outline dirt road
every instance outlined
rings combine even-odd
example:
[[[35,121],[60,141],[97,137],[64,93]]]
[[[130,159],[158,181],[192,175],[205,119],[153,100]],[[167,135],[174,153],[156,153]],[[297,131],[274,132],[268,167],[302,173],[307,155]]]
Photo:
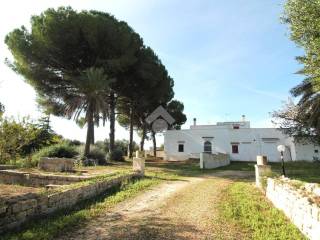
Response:
[[[134,198],[120,204],[110,211],[88,222],[79,229],[69,232],[59,239],[72,239],[76,240],[84,239],[88,240],[95,239],[242,239],[241,234],[238,227],[222,221],[218,215],[217,205],[219,201],[219,194],[232,182],[234,177],[247,177],[247,173],[243,172],[229,171],[225,171],[208,176],[190,177],[180,181],[172,181],[161,184]]]

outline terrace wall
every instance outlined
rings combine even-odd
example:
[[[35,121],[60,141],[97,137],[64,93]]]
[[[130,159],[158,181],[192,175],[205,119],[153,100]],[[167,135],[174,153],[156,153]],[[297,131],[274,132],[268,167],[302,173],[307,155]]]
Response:
[[[9,184],[17,184],[26,186],[39,187],[44,187],[51,184],[56,185],[66,185],[71,184],[77,182],[84,181],[90,179],[90,177],[84,176],[74,176],[50,175],[46,174],[46,175],[32,173],[24,172],[13,170],[0,170],[0,183]]]
[[[42,193],[31,193],[14,197],[9,199],[0,199],[0,233],[4,232],[10,229],[17,228],[27,221],[41,216],[45,216],[59,210],[69,208],[74,206],[81,201],[89,199],[106,192],[111,189],[118,186],[127,181],[142,176],[138,173],[132,173],[109,180],[100,180],[95,182],[77,186],[73,188],[59,191],[50,194]]]

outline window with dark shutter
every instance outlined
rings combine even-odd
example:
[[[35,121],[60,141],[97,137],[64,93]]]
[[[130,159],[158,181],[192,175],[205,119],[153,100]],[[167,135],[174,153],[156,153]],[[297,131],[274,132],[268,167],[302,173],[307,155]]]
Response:
[[[178,152],[184,152],[184,144],[179,144],[178,147]]]
[[[238,145],[232,145],[232,153],[234,154],[238,154],[239,152],[239,150]]]
[[[207,153],[212,153],[212,145],[210,141],[205,141],[204,144],[204,152]]]

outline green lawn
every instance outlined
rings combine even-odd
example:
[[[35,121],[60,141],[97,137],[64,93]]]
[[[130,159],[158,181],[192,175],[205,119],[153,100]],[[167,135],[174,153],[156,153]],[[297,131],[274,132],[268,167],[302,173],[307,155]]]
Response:
[[[291,162],[285,163],[286,176],[290,178],[295,179],[306,182],[311,182],[320,183],[320,163],[318,162],[297,161],[295,162]],[[282,173],[281,167],[281,163],[272,163],[271,166],[273,172],[280,174]]]
[[[320,183],[320,163],[318,162],[297,161],[291,162],[285,162],[285,168],[287,177],[294,179],[295,179],[306,182],[311,182]],[[218,168],[217,170],[233,170],[250,171],[254,171],[254,165],[257,163],[253,162],[239,162],[235,161],[230,163],[230,165]],[[281,175],[282,171],[281,163],[269,163],[273,172],[278,175]]]

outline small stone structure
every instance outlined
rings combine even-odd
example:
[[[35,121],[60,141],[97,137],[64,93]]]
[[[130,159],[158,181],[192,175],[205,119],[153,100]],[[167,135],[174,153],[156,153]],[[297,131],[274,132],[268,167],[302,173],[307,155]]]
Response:
[[[217,168],[223,166],[229,165],[230,163],[230,159],[228,155],[223,153],[212,154],[210,153],[200,153],[200,168],[203,169],[212,169]]]
[[[258,155],[257,158],[257,163],[255,166],[256,185],[257,187],[262,188],[263,188],[263,183],[265,179],[264,178],[269,175],[271,174],[271,169],[270,165],[267,165],[267,158],[266,156],[262,156]]]
[[[304,234],[311,240],[320,240],[320,202],[319,204],[320,196],[320,186],[317,184],[306,184],[299,188],[295,187],[294,181],[287,178],[277,179],[268,178],[267,182],[266,193],[267,198],[278,208],[282,210],[285,214],[300,230]]]
[[[257,165],[267,165],[268,161],[267,160],[267,156],[259,155],[258,154],[256,161],[257,159]]]
[[[135,171],[141,174],[142,175],[144,175],[145,165],[145,159],[143,158],[144,154],[142,151],[136,151],[136,157],[133,158],[133,171]]]
[[[256,163],[255,168],[256,185],[256,186],[260,188],[263,188],[263,183],[265,180],[264,178],[270,174],[271,174],[271,169],[270,165],[257,165]]]
[[[23,172],[16,170],[0,170],[0,183],[9,184],[17,184],[26,186],[37,187],[43,187],[49,185],[64,185],[87,180],[94,177],[90,176],[76,176],[50,175],[31,173],[27,172]]]
[[[124,182],[131,180],[131,179],[140,177],[141,174],[135,173],[119,176],[112,179],[101,180],[91,183],[80,185],[73,188],[57,191],[50,194],[44,193],[30,193],[23,195],[17,196],[7,199],[2,199],[0,195],[0,234],[10,229],[17,228],[27,221],[31,220],[37,217],[45,216],[59,210],[69,208],[75,205],[81,201],[89,199],[106,192],[112,188],[120,185]]]
[[[38,164],[39,169],[47,171],[55,172],[59,172],[72,171],[73,169],[75,160],[70,158],[54,158],[42,157],[41,159],[40,157],[39,166]]]

